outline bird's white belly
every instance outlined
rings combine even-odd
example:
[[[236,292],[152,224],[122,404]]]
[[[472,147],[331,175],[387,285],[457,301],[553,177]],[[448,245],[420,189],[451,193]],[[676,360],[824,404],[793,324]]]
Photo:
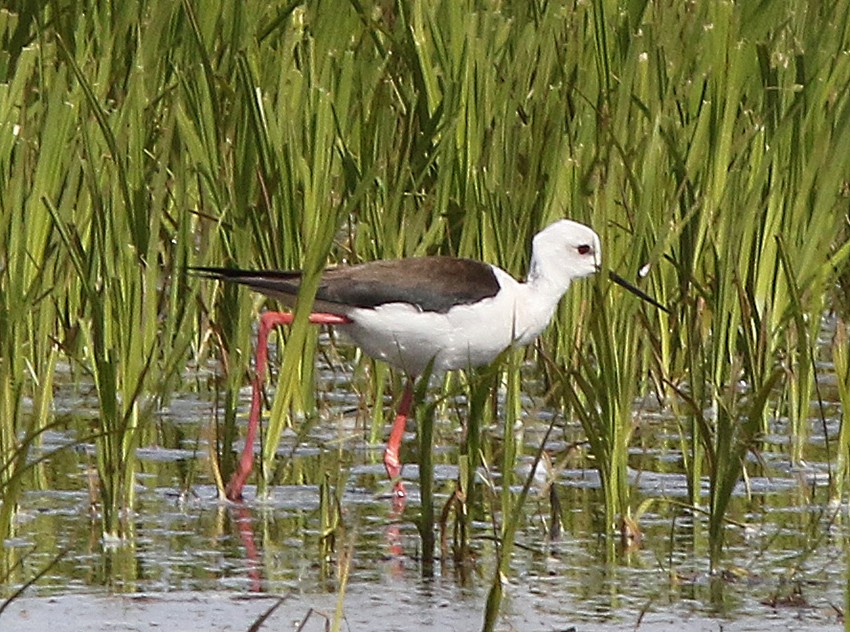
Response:
[[[426,312],[406,303],[389,303],[373,309],[352,309],[346,313],[354,322],[341,328],[369,355],[416,375],[421,374],[432,360],[434,372],[475,367],[487,364],[513,343],[528,344],[546,324],[548,317],[544,318],[542,323],[529,323],[522,317],[523,311],[513,292],[501,292],[497,296],[468,305],[455,306],[446,313]],[[524,326],[520,329],[520,320],[525,320]]]

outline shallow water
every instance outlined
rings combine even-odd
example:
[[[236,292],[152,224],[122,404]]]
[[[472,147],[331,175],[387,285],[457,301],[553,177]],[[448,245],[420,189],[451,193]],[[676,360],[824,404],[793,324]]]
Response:
[[[58,451],[30,475],[12,538],[6,542],[1,567],[11,576],[3,591],[7,596],[65,548],[68,553],[0,617],[1,630],[245,630],[280,598],[284,600],[261,629],[294,629],[312,609],[333,617],[346,561],[349,575],[342,606],[347,630],[480,630],[485,599],[495,571],[491,497],[484,493],[474,512],[473,556],[464,563],[438,558],[432,577],[422,571],[420,538],[415,523],[419,510],[416,466],[404,468],[410,498],[400,519],[392,514],[381,458],[383,446],[367,444],[369,418],[344,375],[325,371],[320,418],[299,435],[288,430],[280,446],[281,462],[270,497],[259,502],[252,487],[246,490],[246,502],[239,506],[217,500],[207,457],[215,413],[212,395],[187,394],[172,403],[150,427],[139,453],[136,512],[130,519],[132,537],[122,544],[104,544],[91,498],[93,446],[75,444],[88,433],[96,409],[85,387],[67,385],[57,396],[57,415],[65,425],[45,435],[43,453]],[[632,508],[649,498],[657,499],[640,519],[644,537],[640,549],[608,548],[599,534],[602,506],[596,473],[584,448],[572,449],[583,433],[575,423],[561,424],[546,449],[565,463],[554,486],[565,516],[560,537],[550,538],[551,510],[548,497],[529,496],[499,627],[503,630],[666,630],[766,630],[839,628],[846,581],[846,507],[828,505],[826,455],[820,421],[812,420],[804,465],[791,466],[783,420],[775,421],[775,433],[731,505],[728,516],[747,528],[729,527],[723,573],[708,575],[707,521],[681,507],[688,487],[681,472],[678,427],[663,411],[643,408],[631,453]],[[452,492],[457,471],[458,416],[454,406],[435,422],[435,480],[437,514]],[[342,522],[332,554],[322,557],[319,485],[326,473],[340,499]],[[552,418],[530,398],[525,401],[524,448],[529,461]],[[485,451],[498,454],[500,428],[485,429]],[[837,432],[837,407],[827,402],[829,432]],[[326,620],[313,613],[303,630],[322,630]],[[402,458],[416,460],[410,434]]]

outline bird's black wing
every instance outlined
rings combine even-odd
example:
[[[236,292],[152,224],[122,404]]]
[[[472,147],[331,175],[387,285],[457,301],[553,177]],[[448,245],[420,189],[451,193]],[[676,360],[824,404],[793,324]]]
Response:
[[[389,303],[409,303],[424,311],[444,313],[456,305],[470,304],[495,295],[499,290],[500,286],[492,267],[487,264],[472,260],[449,257],[422,257],[370,262],[351,267],[328,270],[323,276],[317,297],[324,301],[368,308],[372,308]]]
[[[319,302],[344,307],[372,308],[389,303],[409,303],[424,311],[444,313],[456,305],[470,304],[494,296],[501,288],[491,265],[473,260],[449,257],[421,257],[393,260],[384,260],[330,269],[324,272],[316,296]],[[203,277],[239,283],[291,305],[298,291],[302,276],[300,271],[248,270],[211,267],[197,267],[190,270]]]

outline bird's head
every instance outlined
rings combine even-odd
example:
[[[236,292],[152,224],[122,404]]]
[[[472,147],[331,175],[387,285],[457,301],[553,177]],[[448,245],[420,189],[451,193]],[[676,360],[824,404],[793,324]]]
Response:
[[[568,286],[571,280],[588,276],[598,271],[601,266],[601,244],[598,236],[590,227],[574,221],[563,219],[551,224],[535,236],[533,242],[532,268],[536,268],[535,273],[552,281],[558,281]]]

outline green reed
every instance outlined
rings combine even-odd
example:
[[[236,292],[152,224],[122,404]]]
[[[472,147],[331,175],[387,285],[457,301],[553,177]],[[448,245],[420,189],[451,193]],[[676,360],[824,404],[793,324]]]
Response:
[[[39,191],[58,191],[62,185],[62,170],[49,159],[51,152],[61,152],[65,138],[61,135],[45,140],[46,155],[41,156],[28,153],[32,160],[22,160],[18,153],[41,124],[65,130],[71,117],[67,108],[57,107],[63,95],[60,87],[45,92],[45,101],[33,105],[24,116],[19,116],[14,102],[38,77],[38,53],[27,49],[16,54],[17,73],[6,68],[0,84],[0,115],[2,123],[0,146],[0,188],[3,192],[0,202],[0,490],[3,502],[0,511],[0,544],[13,533],[13,520],[21,490],[21,473],[26,469],[31,447],[39,445],[42,432],[49,426],[53,387],[53,376],[58,354],[53,338],[57,329],[57,305],[44,291],[56,282],[54,268],[47,262],[52,251],[50,218],[39,197]],[[18,25],[11,14],[0,23],[3,39],[10,37]],[[31,397],[32,411],[23,410],[23,400]]]
[[[609,265],[622,273],[652,263],[647,283],[653,293],[674,307],[672,318],[650,314],[637,331],[632,320],[608,325],[603,340],[615,340],[624,357],[641,358],[641,346],[651,359],[628,371],[604,369],[605,348],[573,346],[566,335],[558,348],[560,354],[587,358],[605,379],[582,388],[584,397],[624,391],[615,381],[624,377],[632,386],[651,365],[653,382],[676,408],[685,402],[690,420],[682,427],[694,505],[700,503],[699,484],[704,471],[710,482],[712,565],[717,563],[722,545],[722,527],[728,500],[741,474],[747,450],[758,449],[758,439],[767,427],[768,399],[779,387],[795,433],[800,433],[814,382],[811,348],[816,339],[829,281],[846,263],[846,248],[833,239],[846,219],[842,194],[847,163],[843,153],[837,165],[823,159],[844,140],[847,103],[840,88],[848,79],[846,59],[835,57],[835,48],[811,44],[796,51],[792,33],[831,34],[839,50],[847,38],[847,6],[836,7],[833,15],[790,13],[781,2],[756,15],[735,5],[702,5],[686,19],[681,6],[634,5],[635,12],[612,13],[609,3],[594,6],[593,39],[597,62],[577,78],[585,101],[594,104],[580,119],[575,146],[586,148],[572,177],[590,187],[597,197],[594,225],[617,227],[602,233]],[[600,439],[615,441],[615,431],[588,431],[591,445]],[[695,45],[684,48],[669,38],[674,33]],[[601,469],[622,466],[622,455]],[[592,306],[601,321],[600,305]],[[813,103],[831,103],[824,110]]]
[[[499,496],[499,511],[493,510],[493,516],[499,515],[501,519],[499,525],[493,524],[497,535],[496,564],[484,608],[482,632],[494,631],[508,581],[515,541],[524,522],[525,503],[539,467],[543,467],[542,460],[548,439],[554,427],[554,418],[550,423],[541,443],[537,448],[528,474],[522,482],[522,486],[518,494],[514,489],[518,459],[521,449],[521,417],[519,367],[523,351],[515,349],[506,353],[506,368],[509,375],[505,395],[502,430],[501,488]]]
[[[842,409],[842,414],[839,433],[836,444],[836,460],[835,483],[833,494],[834,499],[841,499],[844,490],[848,483],[848,475],[850,475],[850,353],[848,349],[848,335],[847,324],[842,320],[838,320],[832,343],[832,358],[836,376],[838,394]]]
[[[319,487],[319,501],[320,531],[318,544],[322,578],[329,576],[330,563],[336,551],[338,536],[344,533],[342,516],[340,492],[335,493],[332,487],[329,473],[325,472]],[[341,487],[338,480],[335,489],[339,490]]]
[[[183,326],[186,309],[166,310],[157,290],[162,284],[163,268],[174,264],[158,240],[162,213],[148,213],[144,205],[165,198],[166,172],[148,177],[144,162],[160,158],[163,151],[147,147],[144,128],[162,112],[148,106],[147,88],[156,68],[120,64],[123,56],[107,54],[93,62],[92,51],[95,44],[112,51],[127,44],[127,21],[111,22],[101,11],[79,14],[78,34],[72,28],[73,21],[56,23],[57,28],[40,32],[32,47],[17,51],[18,72],[30,73],[10,102],[19,106],[6,112],[21,130],[18,141],[9,148],[8,165],[26,169],[8,190],[17,192],[3,212],[10,277],[5,289],[24,299],[16,302],[24,319],[34,327],[24,344],[35,354],[30,364],[38,388],[32,424],[43,424],[48,420],[52,379],[59,349],[92,376],[101,406],[96,442],[103,533],[118,538],[123,532],[121,515],[132,506],[134,448],[139,442],[142,422],[174,387],[173,378],[182,365],[190,334]],[[121,107],[115,107],[117,95],[108,91],[118,78],[122,80]],[[52,59],[54,63],[29,64],[24,60],[31,54]],[[173,346],[168,357],[160,354],[164,342]],[[74,39],[91,30],[97,31],[97,37]],[[152,365],[159,375],[155,384],[149,380]],[[170,325],[159,330],[159,319],[165,319]],[[38,105],[21,109],[29,101]]]
[[[433,402],[426,405],[420,405],[416,407],[417,434],[419,454],[419,481],[421,508],[417,525],[420,535],[422,546],[422,577],[433,577],[434,571],[435,539],[433,454],[434,417],[436,406]],[[417,401],[422,402],[428,386],[429,369],[420,381],[414,396]]]
[[[490,366],[470,373],[470,378],[465,386],[468,394],[468,405],[464,421],[464,435],[461,443],[458,461],[459,471],[455,496],[444,509],[441,525],[444,530],[442,537],[444,543],[448,541],[447,526],[448,512],[453,508],[455,514],[452,547],[453,559],[458,566],[469,565],[473,533],[472,524],[473,517],[472,508],[481,506],[478,479],[482,461],[483,448],[482,430],[494,420],[494,396],[497,395],[504,363],[498,359]]]

